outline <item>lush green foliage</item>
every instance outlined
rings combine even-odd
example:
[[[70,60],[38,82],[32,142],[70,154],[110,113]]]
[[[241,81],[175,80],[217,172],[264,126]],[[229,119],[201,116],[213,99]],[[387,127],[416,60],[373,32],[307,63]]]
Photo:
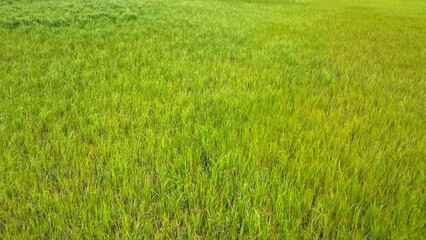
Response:
[[[0,238],[177,238],[242,239],[337,238],[375,238],[418,239],[426,237],[426,78],[426,2],[422,0],[357,0],[227,1],[64,0],[1,0],[0,5]]]

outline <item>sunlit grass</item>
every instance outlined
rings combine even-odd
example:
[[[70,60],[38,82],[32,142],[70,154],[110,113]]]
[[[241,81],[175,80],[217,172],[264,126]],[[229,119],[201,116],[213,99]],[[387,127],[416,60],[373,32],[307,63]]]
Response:
[[[57,1],[10,1],[0,1],[0,238],[47,238],[220,239],[265,239],[370,238],[421,239],[426,237],[426,160],[426,29],[426,4],[422,1],[367,1],[357,0],[335,1],[212,1],[63,0]]]

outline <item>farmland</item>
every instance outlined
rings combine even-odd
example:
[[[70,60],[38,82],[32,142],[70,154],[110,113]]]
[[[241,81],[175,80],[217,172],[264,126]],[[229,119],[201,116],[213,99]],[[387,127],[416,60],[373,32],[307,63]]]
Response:
[[[246,0],[147,0],[1,0],[0,5],[0,239],[302,239],[425,239],[426,234],[426,2],[422,0]]]

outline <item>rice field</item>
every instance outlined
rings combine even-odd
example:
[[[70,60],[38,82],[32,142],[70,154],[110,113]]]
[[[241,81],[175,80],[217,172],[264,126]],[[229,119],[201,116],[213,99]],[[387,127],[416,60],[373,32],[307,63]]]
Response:
[[[426,2],[421,0],[105,0],[0,0],[0,239],[426,239]]]

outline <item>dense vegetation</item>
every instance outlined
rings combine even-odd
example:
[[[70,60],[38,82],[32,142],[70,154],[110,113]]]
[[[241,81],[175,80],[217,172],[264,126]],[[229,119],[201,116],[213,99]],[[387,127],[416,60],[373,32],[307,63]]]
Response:
[[[94,0],[1,0],[0,5],[0,238],[68,238],[72,239],[117,238],[151,239],[184,238],[230,239],[369,238],[426,239],[426,2],[422,0],[286,0],[229,1],[209,0]]]

